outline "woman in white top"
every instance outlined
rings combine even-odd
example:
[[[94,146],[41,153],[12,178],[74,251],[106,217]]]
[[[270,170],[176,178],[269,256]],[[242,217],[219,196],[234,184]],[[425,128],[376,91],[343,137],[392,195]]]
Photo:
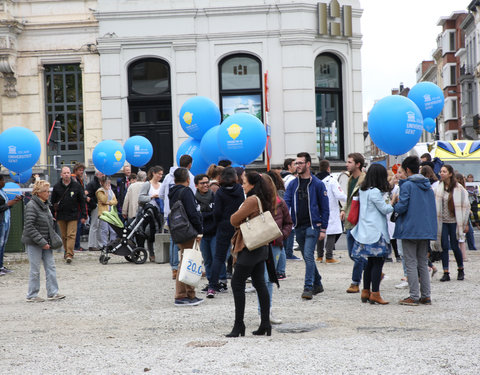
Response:
[[[157,231],[157,227],[162,230],[163,224],[160,213],[162,209],[162,205],[159,196],[161,185],[161,180],[163,177],[163,168],[160,166],[154,166],[149,169],[147,177],[148,181],[144,183],[140,191],[138,202],[141,207],[148,203],[156,207],[155,214],[155,218],[148,217],[145,221],[143,227],[144,232],[148,232],[146,230],[147,224],[150,228],[147,240],[147,245],[149,253],[150,262],[155,262],[155,258],[153,244],[155,240],[155,234]],[[138,246],[144,246],[140,242]]]

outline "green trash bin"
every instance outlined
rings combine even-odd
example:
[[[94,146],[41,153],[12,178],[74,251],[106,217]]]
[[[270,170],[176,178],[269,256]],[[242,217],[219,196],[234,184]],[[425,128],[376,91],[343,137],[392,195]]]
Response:
[[[10,222],[10,230],[8,240],[5,247],[5,252],[20,252],[24,251],[24,246],[21,240],[23,232],[24,220],[24,206],[23,202],[19,202],[13,206],[10,210],[11,215]]]

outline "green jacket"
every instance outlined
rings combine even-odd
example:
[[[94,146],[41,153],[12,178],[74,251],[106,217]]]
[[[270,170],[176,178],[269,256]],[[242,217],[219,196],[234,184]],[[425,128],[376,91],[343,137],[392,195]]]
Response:
[[[347,201],[345,207],[344,205],[345,217],[344,226],[346,230],[351,230],[354,226],[347,220],[350,210],[352,200],[353,196],[357,195],[359,189],[365,178],[366,173],[362,172],[359,177],[357,182],[352,191],[350,195],[348,195],[348,184],[347,187]],[[350,176],[348,183],[349,184],[351,180],[354,177]]]

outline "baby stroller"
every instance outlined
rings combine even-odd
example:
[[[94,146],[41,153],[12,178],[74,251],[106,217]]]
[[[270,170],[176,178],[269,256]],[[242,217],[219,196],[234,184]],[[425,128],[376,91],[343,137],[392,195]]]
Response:
[[[110,258],[109,254],[124,256],[127,261],[137,264],[142,264],[146,262],[148,255],[146,249],[142,247],[138,247],[138,243],[144,235],[141,229],[142,223],[150,217],[154,217],[156,208],[150,204],[145,204],[142,210],[132,222],[125,227],[116,210],[108,211],[103,212],[99,219],[107,222],[117,235],[118,237],[110,242],[101,250],[101,254],[99,258],[99,263],[106,265]]]

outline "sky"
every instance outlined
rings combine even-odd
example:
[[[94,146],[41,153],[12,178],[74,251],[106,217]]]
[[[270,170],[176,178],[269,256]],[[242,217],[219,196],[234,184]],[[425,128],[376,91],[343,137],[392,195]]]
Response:
[[[470,0],[359,0],[363,11],[361,22],[361,31],[363,35],[362,56],[363,113],[364,121],[376,101],[391,94],[391,88],[398,88],[402,81],[405,87],[413,87],[416,82],[416,67],[424,60],[432,60],[432,53],[436,48],[436,39],[443,29],[436,25],[441,17],[449,16],[455,11],[466,11]]]

